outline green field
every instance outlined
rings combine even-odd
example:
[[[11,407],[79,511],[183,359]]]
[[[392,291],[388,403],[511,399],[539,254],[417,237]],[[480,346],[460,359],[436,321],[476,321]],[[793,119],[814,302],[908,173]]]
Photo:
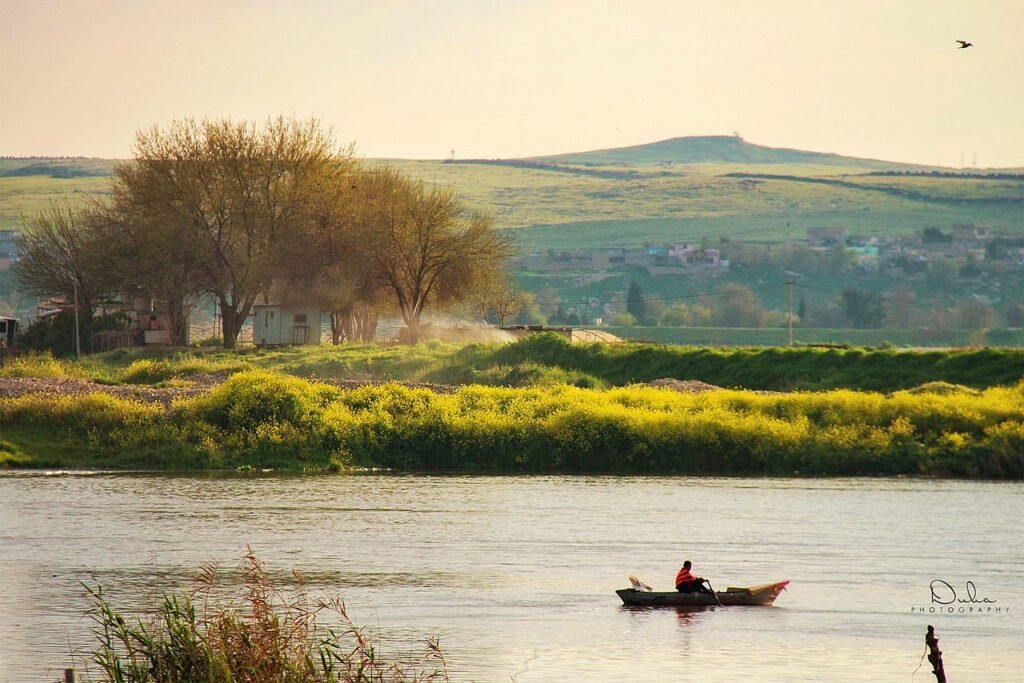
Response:
[[[986,222],[996,231],[1018,231],[1024,206],[1024,181],[1019,176],[967,177],[955,175],[868,175],[874,171],[931,173],[931,168],[788,150],[774,150],[727,138],[691,138],[621,150],[502,162],[385,160],[414,177],[457,188],[472,208],[494,215],[498,227],[520,230],[520,245],[527,251],[610,246],[637,246],[648,243],[725,237],[756,240],[803,239],[810,226],[841,225],[854,235],[908,234],[930,226],[948,230],[953,223]],[[40,210],[53,198],[103,192],[113,160],[10,160],[0,160],[0,227],[15,227],[21,216]]]

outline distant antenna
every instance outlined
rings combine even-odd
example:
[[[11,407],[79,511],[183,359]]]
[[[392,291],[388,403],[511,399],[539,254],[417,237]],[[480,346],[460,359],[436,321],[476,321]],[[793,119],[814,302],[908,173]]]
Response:
[[[455,156],[455,151],[453,148],[451,151],[451,159],[454,160]]]

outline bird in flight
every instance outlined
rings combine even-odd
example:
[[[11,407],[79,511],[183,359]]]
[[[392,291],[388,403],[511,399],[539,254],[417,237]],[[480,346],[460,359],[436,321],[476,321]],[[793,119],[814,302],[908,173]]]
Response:
[[[973,46],[973,44],[967,41],[961,40],[955,40],[961,45],[956,49],[963,49],[968,48]]]

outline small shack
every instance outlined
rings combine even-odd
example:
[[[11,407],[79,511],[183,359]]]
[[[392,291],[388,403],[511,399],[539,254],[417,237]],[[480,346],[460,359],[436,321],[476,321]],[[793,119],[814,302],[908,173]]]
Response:
[[[307,306],[292,306],[280,304],[256,304],[253,308],[254,313],[253,340],[257,346],[271,346],[319,344],[322,332],[321,325],[321,313],[318,308]]]
[[[18,320],[15,318],[0,316],[0,349],[7,350],[13,348],[18,326]]]

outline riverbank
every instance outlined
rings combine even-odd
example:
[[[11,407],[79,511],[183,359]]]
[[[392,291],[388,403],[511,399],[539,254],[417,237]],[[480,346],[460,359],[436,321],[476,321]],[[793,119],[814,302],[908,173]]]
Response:
[[[543,388],[450,387],[439,390],[382,383],[347,387],[262,371],[245,371],[206,387],[110,387],[66,382],[58,386],[81,393],[56,394],[37,391],[0,398],[3,438],[0,465],[15,467],[83,467],[187,470],[249,468],[340,471],[352,467],[381,467],[420,472],[765,475],[917,475],[1024,479],[1024,384],[978,391],[941,383],[889,394],[843,390],[809,393],[764,393],[718,389],[687,392],[641,385],[600,391],[563,385]]]

